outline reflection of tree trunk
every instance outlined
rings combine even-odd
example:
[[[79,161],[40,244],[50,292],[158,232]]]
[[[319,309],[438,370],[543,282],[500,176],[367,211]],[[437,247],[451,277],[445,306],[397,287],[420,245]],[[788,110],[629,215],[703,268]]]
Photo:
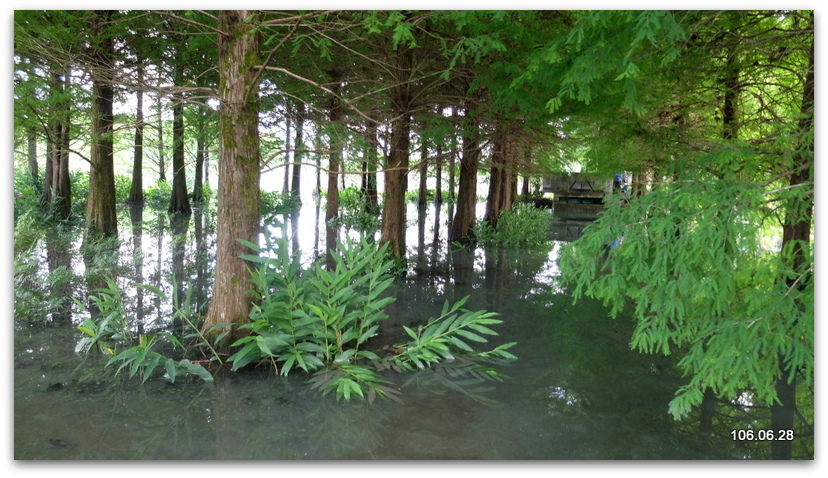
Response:
[[[431,265],[433,271],[437,266],[439,246],[440,228],[441,206],[439,203],[435,203],[434,208],[434,226],[432,244]]]
[[[204,313],[206,298],[206,272],[208,265],[208,257],[203,224],[205,218],[201,208],[196,208],[193,215],[194,225],[195,253],[195,281],[193,295],[193,303],[196,309],[195,313],[199,315]]]
[[[219,323],[233,323],[227,340],[230,344],[247,332],[237,327],[247,322],[254,298],[250,292],[248,262],[240,257],[252,251],[239,241],[239,238],[257,244],[260,230],[260,176],[258,74],[260,37],[256,28],[255,12],[223,9],[219,14],[219,48],[220,144],[218,189],[216,265],[211,303],[202,328],[206,332]]]
[[[134,270],[134,281],[140,284],[144,282],[143,275],[143,263],[144,257],[142,247],[143,223],[143,203],[132,203],[130,206],[130,218],[132,230],[132,234],[133,254],[132,258]],[[138,334],[144,334],[144,318],[145,314],[144,307],[144,290],[139,287],[136,290],[136,316],[139,329]]]
[[[154,280],[154,285],[159,288],[162,288],[163,253],[163,244],[164,230],[166,225],[164,220],[165,216],[162,214],[157,214],[156,233],[158,234],[156,248],[157,261],[156,272]],[[162,320],[162,313],[160,305],[160,297],[155,294],[153,301],[153,305],[156,311],[158,320]]]
[[[47,252],[47,260],[50,276],[54,277],[63,275],[53,275],[60,267],[67,271],[71,270],[71,252],[67,250],[66,244],[61,238],[61,234],[55,234],[47,233],[45,236],[45,241]],[[73,295],[70,280],[61,278],[58,282],[50,284],[50,294],[51,298],[60,298],[60,302],[56,309],[52,314],[52,322],[58,324],[71,325],[72,295]]]
[[[185,303],[185,262],[187,235],[189,224],[190,215],[184,214],[171,214],[170,219],[172,235],[171,241],[172,253],[172,265],[173,285],[176,289],[175,299],[173,305],[175,309],[181,309]],[[183,337],[183,325],[181,322],[180,316],[176,314],[173,321],[173,330],[179,337]],[[188,315],[191,311],[182,311]]]
[[[812,271],[808,270],[814,203],[813,192],[790,200],[786,206],[783,228],[782,255],[793,272],[793,276],[784,278],[789,289],[797,287],[803,290],[812,279]],[[792,156],[793,170],[789,182],[792,188],[805,184],[814,184],[814,100],[815,96],[814,69],[814,46],[812,37],[809,52],[809,63],[804,86],[799,125],[800,138],[801,143]],[[788,371],[781,356],[779,362],[780,373],[776,383],[776,392],[780,403],[774,403],[771,407],[771,428],[777,432],[781,430],[793,430],[796,407],[796,378],[797,370]],[[788,440],[771,442],[772,459],[792,459],[792,441]],[[813,29],[813,13],[811,13],[810,28]]]
[[[452,266],[452,275],[455,283],[454,292],[455,295],[454,300],[456,301],[469,294],[472,289],[474,274],[474,250],[469,248],[452,248],[450,254]]]
[[[418,233],[417,256],[417,270],[422,271],[427,270],[427,265],[425,259],[425,229],[426,209],[424,205],[418,207],[418,214],[417,227]]]

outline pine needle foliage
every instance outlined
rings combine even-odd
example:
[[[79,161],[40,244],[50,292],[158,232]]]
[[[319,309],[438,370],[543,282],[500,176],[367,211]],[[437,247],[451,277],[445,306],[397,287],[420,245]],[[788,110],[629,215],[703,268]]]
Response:
[[[728,165],[736,155],[745,164],[757,163],[728,151],[698,159],[697,168],[687,167],[678,179],[659,184],[649,193],[628,200],[613,196],[602,216],[563,251],[560,263],[563,279],[573,286],[575,300],[587,296],[603,300],[613,318],[630,309],[637,323],[630,346],[644,353],[676,354],[689,382],[679,389],[668,410],[677,418],[686,415],[692,407],[701,403],[704,390],[709,386],[718,396],[731,399],[748,390],[767,406],[777,401],[774,383],[781,378],[780,366],[792,376],[798,373],[808,385],[813,385],[814,359],[814,306],[813,249],[805,244],[809,259],[796,271],[788,258],[792,252],[767,246],[766,229],[779,217],[775,207],[802,193],[807,187],[792,189],[780,188],[778,183],[742,180]],[[726,172],[716,178],[705,172],[714,162]]]

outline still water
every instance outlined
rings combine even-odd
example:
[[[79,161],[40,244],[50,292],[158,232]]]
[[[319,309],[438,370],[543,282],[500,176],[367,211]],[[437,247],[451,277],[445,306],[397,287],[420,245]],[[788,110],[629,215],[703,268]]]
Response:
[[[682,381],[669,358],[639,354],[628,347],[632,324],[624,317],[612,321],[600,304],[587,300],[574,304],[561,285],[557,262],[561,248],[589,222],[582,217],[559,217],[550,247],[539,252],[455,251],[445,245],[446,207],[417,214],[416,207],[409,212],[408,246],[412,272],[394,288],[398,300],[387,309],[390,316],[381,333],[403,340],[402,326],[419,324],[438,314],[444,302],[470,295],[466,308],[497,311],[503,321],[494,342],[518,342],[511,350],[520,359],[500,371],[510,377],[502,382],[477,382],[431,372],[410,375],[388,374],[387,379],[400,389],[402,401],[340,402],[311,390],[301,375],[283,378],[266,371],[218,374],[215,384],[184,380],[171,384],[160,378],[112,381],[83,375],[101,364],[97,358],[80,356],[73,351],[80,335],[72,326],[30,326],[16,321],[14,340],[14,458],[19,460],[170,459],[271,459],[288,460],[343,459],[593,460],[600,459],[751,459],[750,451],[698,434],[698,417],[676,422],[667,414],[667,404]],[[214,238],[202,222],[183,229],[187,241],[173,241],[164,216],[145,211],[136,231],[124,213],[120,266],[130,270],[132,279],[173,289],[169,282],[176,268],[192,290],[207,283]],[[293,227],[302,233],[301,253],[310,261],[323,245],[314,208],[306,206]],[[162,319],[169,306],[143,297],[141,313],[149,320]],[[83,268],[76,258],[67,258],[73,268]],[[84,293],[78,284],[73,293]]]

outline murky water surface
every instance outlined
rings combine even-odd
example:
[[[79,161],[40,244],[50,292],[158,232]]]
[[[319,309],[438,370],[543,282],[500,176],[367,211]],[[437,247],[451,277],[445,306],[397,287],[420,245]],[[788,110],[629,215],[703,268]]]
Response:
[[[446,211],[436,217],[431,210],[420,227],[413,223],[408,240],[414,271],[395,288],[399,300],[388,309],[390,317],[382,333],[402,339],[402,325],[419,324],[438,313],[444,301],[471,295],[466,307],[499,312],[504,323],[498,327],[498,342],[518,341],[513,350],[520,360],[500,371],[511,377],[502,382],[446,381],[446,376],[431,372],[409,375],[388,374],[387,379],[401,389],[402,403],[384,400],[344,403],[311,390],[301,375],[285,379],[264,371],[220,375],[212,385],[187,380],[169,384],[163,379],[110,381],[83,375],[97,359],[80,357],[73,351],[80,334],[72,327],[15,326],[14,403],[14,459],[510,459],[573,460],[614,459],[728,459],[748,457],[745,451],[702,438],[693,419],[676,423],[667,413],[667,404],[681,381],[668,358],[641,355],[628,347],[632,325],[622,318],[612,322],[601,305],[587,300],[574,305],[566,291],[560,288],[557,261],[561,246],[584,227],[583,218],[562,218],[552,235],[558,240],[550,249],[535,253],[512,253],[501,251],[450,252],[444,243]],[[197,245],[197,228],[190,225],[184,254],[175,259],[164,219],[146,214],[138,243],[123,226],[125,248],[142,255],[139,261],[122,258],[122,262],[140,269],[142,281],[163,283],[174,267],[184,267],[193,282],[198,276],[197,253],[210,250],[213,239]],[[313,222],[298,229],[306,232],[303,253],[312,258]],[[163,315],[163,303],[153,312],[151,299],[146,298],[147,318]],[[313,212],[303,212],[303,218],[313,219]],[[154,220],[162,226],[150,232]]]

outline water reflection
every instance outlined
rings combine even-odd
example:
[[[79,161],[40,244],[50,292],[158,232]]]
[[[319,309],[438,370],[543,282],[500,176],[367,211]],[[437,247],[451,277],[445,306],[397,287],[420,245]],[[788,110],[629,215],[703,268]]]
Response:
[[[455,248],[439,238],[448,227],[451,206],[418,208],[409,209],[408,249],[413,271],[393,286],[397,301],[390,306],[375,347],[392,344],[405,336],[402,327],[421,324],[439,313],[443,303],[469,295],[468,308],[496,311],[505,322],[497,327],[496,343],[516,341],[517,362],[501,371],[511,378],[501,382],[476,380],[448,368],[407,375],[388,372],[385,378],[401,392],[403,402],[343,403],[309,389],[304,376],[282,378],[261,370],[217,375],[216,383],[148,381],[106,380],[102,359],[80,357],[73,352],[79,335],[70,327],[15,327],[14,404],[15,412],[15,459],[725,459],[747,456],[734,442],[698,437],[698,416],[676,423],[666,414],[666,405],[682,381],[669,357],[645,356],[628,349],[633,323],[622,318],[612,322],[601,305],[586,299],[575,304],[560,284],[557,261],[563,242],[555,241],[547,251],[531,252]],[[140,289],[124,288],[131,310],[156,326],[164,325],[174,305],[188,308],[193,315],[203,311],[215,250],[212,210],[196,209],[191,217],[175,218],[153,210],[131,210],[120,257],[120,285],[147,281],[180,298],[177,305],[143,296]],[[320,257],[319,245],[325,241],[318,203],[309,201],[301,210],[268,227],[267,233],[287,237],[306,265]],[[62,260],[43,252],[47,270],[66,266],[81,278],[82,268],[69,253]],[[743,400],[738,407],[743,420],[756,420],[755,411]],[[73,296],[84,290],[71,280]],[[54,250],[79,250],[57,244]]]

